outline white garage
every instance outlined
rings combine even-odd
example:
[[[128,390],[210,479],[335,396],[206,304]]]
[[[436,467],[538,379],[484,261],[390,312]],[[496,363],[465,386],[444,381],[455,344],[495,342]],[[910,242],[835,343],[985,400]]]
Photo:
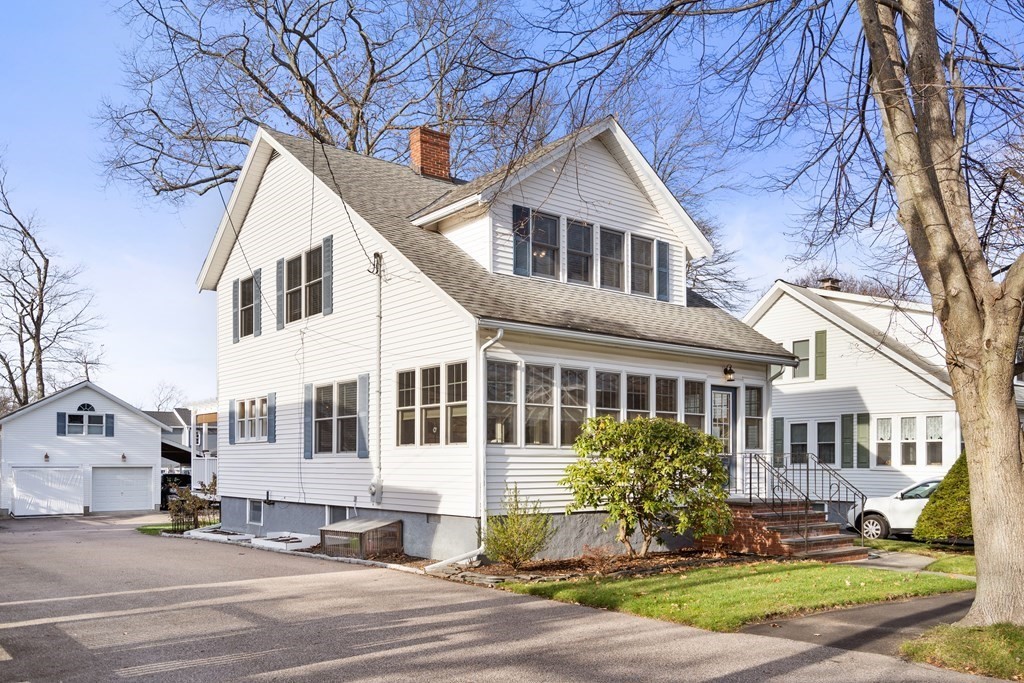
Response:
[[[126,511],[151,509],[153,498],[153,468],[103,467],[93,467],[92,472],[92,503],[90,508],[92,512]]]
[[[162,435],[167,429],[161,422],[88,381],[57,392],[0,418],[0,515],[31,516],[153,510],[158,509]]]

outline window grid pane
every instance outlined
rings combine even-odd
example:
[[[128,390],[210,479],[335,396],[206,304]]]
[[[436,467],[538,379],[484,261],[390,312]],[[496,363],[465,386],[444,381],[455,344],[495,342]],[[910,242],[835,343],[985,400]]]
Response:
[[[704,430],[705,396],[705,387],[704,382],[696,381],[684,381],[684,419],[685,423],[695,429],[700,430]]]
[[[446,365],[446,386],[447,408],[446,441],[450,444],[456,444],[467,443],[468,417],[468,407],[466,403],[468,399],[468,364],[464,362]]]
[[[582,431],[582,427],[587,417],[588,381],[588,371],[584,369],[578,369],[562,368],[561,373],[561,429],[560,442],[562,446],[572,446]]]
[[[588,284],[593,284],[593,228],[588,224],[570,219],[567,223],[567,281]]]
[[[357,429],[358,411],[357,382],[346,382],[337,384],[337,452],[342,453],[350,453],[357,451]]]
[[[633,419],[636,417],[645,417],[649,416],[650,410],[650,376],[627,375],[626,384],[627,419]]]
[[[558,218],[553,216],[533,211],[532,216],[532,274],[538,276],[558,279],[560,262],[559,253],[560,231]]]
[[[315,388],[314,412],[315,442],[314,453],[331,453],[333,450],[334,386],[328,385]]]
[[[516,444],[516,363],[489,361],[487,365],[487,442],[497,444]]]
[[[807,462],[807,424],[796,423],[790,425],[790,461],[794,464],[803,464]]]
[[[601,229],[600,234],[600,288],[622,291],[624,287],[623,267],[624,263],[624,237],[623,233],[611,230]]]
[[[631,239],[631,292],[635,294],[653,295],[653,240],[634,236]]]
[[[412,445],[416,443],[415,413],[416,391],[416,370],[398,372],[398,379],[396,427],[398,445]]]
[[[600,415],[610,415],[618,419],[620,415],[621,406],[620,399],[620,389],[621,377],[619,373],[603,372],[597,372],[595,376],[596,398],[596,407],[595,414]]]
[[[551,445],[553,441],[553,423],[554,375],[554,369],[550,367],[526,365],[526,377],[525,444],[530,445]]]
[[[656,378],[655,394],[655,409],[658,417],[670,419],[677,419],[678,413],[678,381],[673,378]]]
[[[817,455],[819,462],[826,464],[835,464],[835,436],[836,426],[834,422],[817,423]]]

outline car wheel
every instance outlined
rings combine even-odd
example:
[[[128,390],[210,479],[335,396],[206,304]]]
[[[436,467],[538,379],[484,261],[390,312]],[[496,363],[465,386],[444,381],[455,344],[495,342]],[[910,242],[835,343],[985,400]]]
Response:
[[[884,539],[888,537],[890,531],[889,526],[885,518],[880,515],[874,514],[869,514],[864,517],[861,523],[862,533],[865,538],[872,539]]]

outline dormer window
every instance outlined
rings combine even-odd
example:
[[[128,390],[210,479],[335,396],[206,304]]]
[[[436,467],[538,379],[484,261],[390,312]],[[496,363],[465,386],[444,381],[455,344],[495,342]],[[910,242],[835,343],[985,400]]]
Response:
[[[600,264],[600,288],[624,291],[624,233],[607,229],[602,229],[600,233],[600,249],[601,253]]]
[[[77,412],[95,412],[95,409],[93,405],[89,403],[83,403],[78,406]]]
[[[559,279],[560,251],[560,238],[559,219],[554,216],[534,211],[531,216],[532,266],[532,275],[555,279]]]
[[[633,236],[631,240],[631,293],[651,296],[654,292],[654,240]]]
[[[593,284],[593,228],[589,224],[573,220],[567,220],[567,280],[570,282],[590,285]]]

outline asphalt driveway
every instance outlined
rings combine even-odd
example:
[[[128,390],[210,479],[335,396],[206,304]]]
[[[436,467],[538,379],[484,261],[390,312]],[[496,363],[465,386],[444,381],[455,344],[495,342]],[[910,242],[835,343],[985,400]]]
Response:
[[[144,536],[133,530],[143,519],[98,517],[0,521],[0,681],[216,680],[403,681],[585,681],[589,682],[650,681],[969,681],[968,677],[906,663],[894,658],[748,634],[716,634],[639,618],[451,583],[432,578],[204,542]]]

